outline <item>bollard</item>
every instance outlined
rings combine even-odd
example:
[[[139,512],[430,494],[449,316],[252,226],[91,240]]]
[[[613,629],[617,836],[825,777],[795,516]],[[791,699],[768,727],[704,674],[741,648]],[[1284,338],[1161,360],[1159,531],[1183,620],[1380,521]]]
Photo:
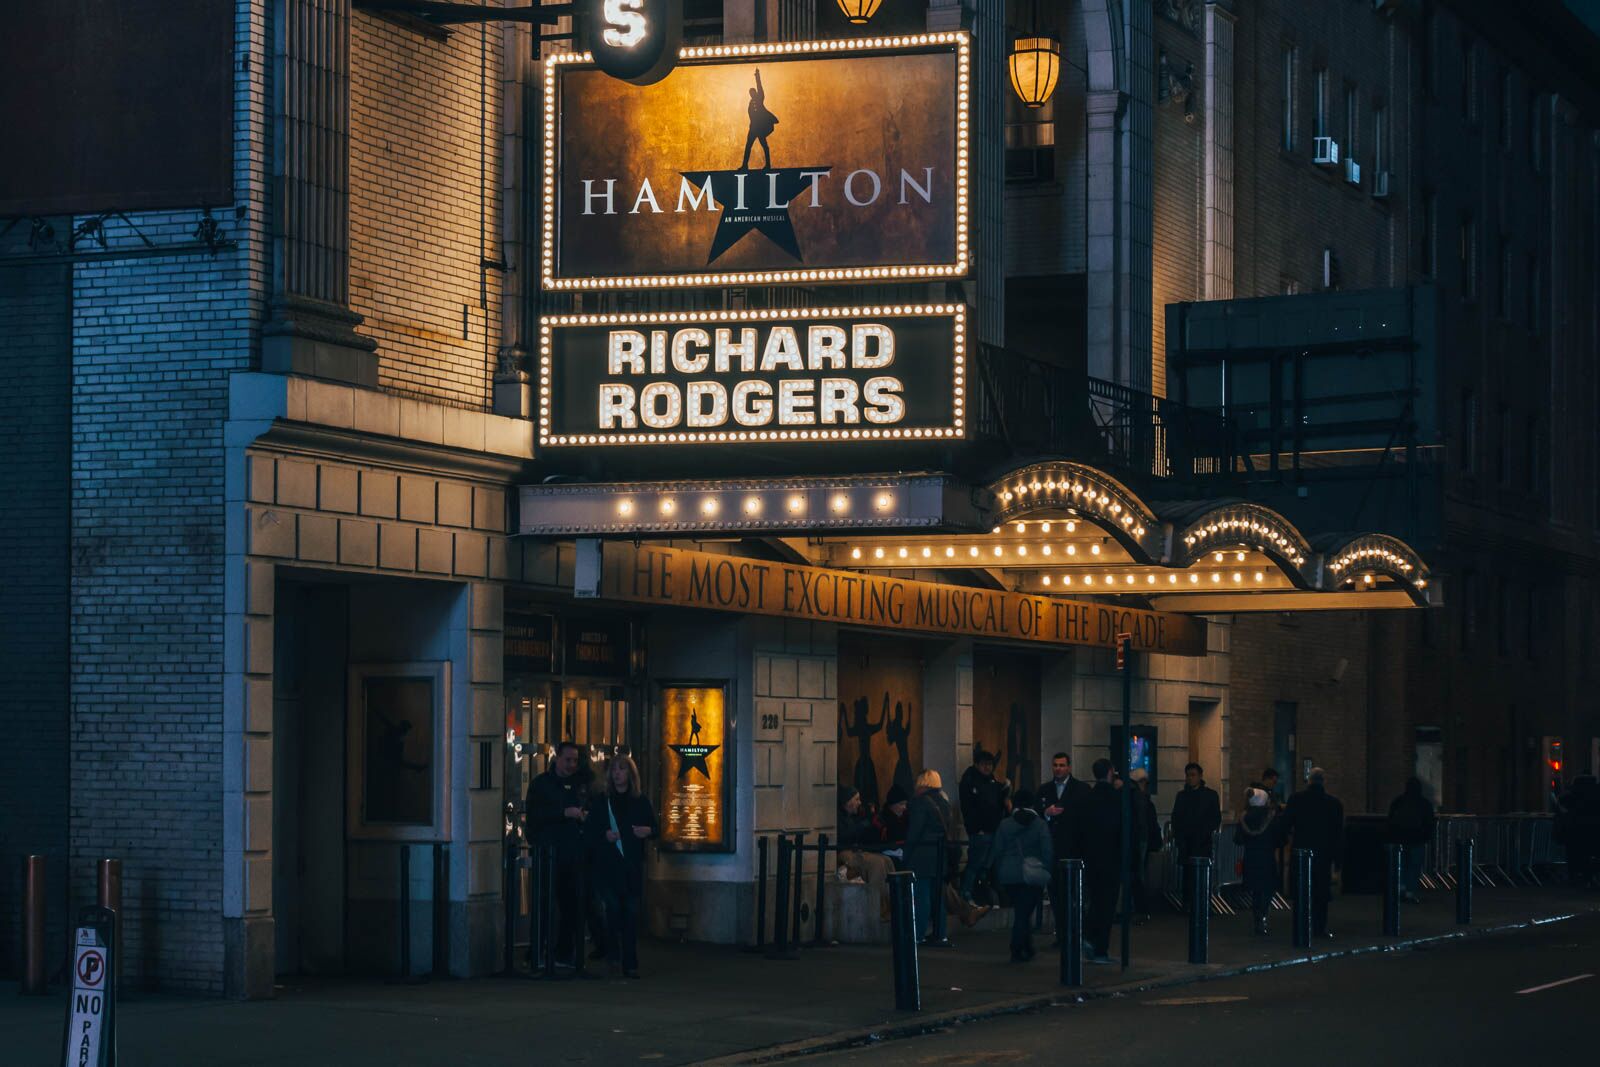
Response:
[[[122,976],[123,938],[124,923],[122,905],[122,863],[121,859],[103,858],[98,865],[97,878],[97,900],[100,907],[108,909],[114,913],[113,934],[113,957],[118,979]]]
[[[411,928],[410,869],[410,845],[401,844],[399,856],[400,899],[399,906],[399,925],[400,979],[408,981],[411,977]]]
[[[792,852],[794,871],[791,905],[792,911],[792,932],[789,943],[793,950],[798,951],[801,945],[804,854],[804,832],[797,832],[794,837]]]
[[[544,962],[544,976],[548,981],[557,978],[556,953],[558,915],[554,847],[546,842],[540,848],[540,906],[542,914],[540,920],[540,947]]]
[[[1456,923],[1460,925],[1469,925],[1472,921],[1472,888],[1475,846],[1473,838],[1468,837],[1458,840],[1457,846]]]
[[[433,949],[432,972],[435,977],[444,977],[448,974],[449,922],[448,916],[449,898],[448,857],[447,845],[437,842],[433,846],[433,872],[432,945]]]
[[[756,915],[756,931],[755,948],[759,951],[766,948],[766,912],[768,865],[768,837],[762,836],[757,840],[758,856],[758,869]]]
[[[1297,948],[1309,948],[1312,936],[1312,870],[1313,850],[1296,848],[1293,852],[1294,880],[1292,897],[1293,911],[1291,925],[1293,946]]]
[[[515,946],[517,922],[520,904],[520,894],[517,839],[514,832],[507,835],[503,852],[502,902],[503,906],[503,950],[502,969],[505,974],[509,975],[515,972]]]
[[[574,928],[574,956],[573,965],[575,977],[582,979],[586,976],[586,943],[588,931],[589,899],[585,876],[585,863],[580,860],[573,861],[576,907],[572,921]]]
[[[35,854],[27,857],[25,869],[23,963],[21,992],[25,994],[44,994],[47,990],[47,976],[45,958],[45,940],[47,885],[45,856]]]
[[[826,887],[825,873],[827,868],[826,856],[830,837],[825,833],[821,833],[818,838],[817,851],[818,860],[817,865],[816,892],[813,909],[814,943],[818,946],[825,944],[824,916]]]
[[[1064,920],[1062,928],[1057,930],[1060,953],[1060,981],[1063,986],[1075,987],[1083,985],[1082,937],[1083,933],[1083,879],[1084,865],[1082,859],[1066,859],[1059,862],[1059,881],[1064,897],[1061,913]]]
[[[928,917],[930,921],[930,930],[928,944],[939,947],[950,947],[951,943],[948,937],[948,912],[943,899],[943,891],[946,884],[944,873],[947,869],[947,841],[942,836],[938,841],[936,874],[929,892],[932,911],[932,915]]]
[[[1400,899],[1402,875],[1402,845],[1388,842],[1385,846],[1385,863],[1383,897],[1383,935],[1389,937],[1400,937]]]
[[[788,938],[789,930],[788,916],[791,872],[791,844],[786,834],[779,833],[778,838],[776,887],[772,946],[768,958],[780,958],[787,955],[789,948]]]
[[[920,978],[918,968],[916,937],[917,917],[915,913],[915,875],[907,871],[896,871],[887,876],[890,899],[892,962],[896,1009],[903,1011],[920,1011]]]
[[[1213,860],[1208,857],[1191,857],[1187,860],[1189,953],[1188,959],[1191,964],[1206,964],[1208,960],[1210,903]]]

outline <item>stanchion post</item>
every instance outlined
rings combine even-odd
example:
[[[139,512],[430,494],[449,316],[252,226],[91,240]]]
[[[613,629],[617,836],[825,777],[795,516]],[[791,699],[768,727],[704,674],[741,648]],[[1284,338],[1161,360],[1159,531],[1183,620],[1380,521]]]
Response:
[[[792,847],[787,834],[779,833],[777,842],[776,892],[771,956],[780,957],[788,952],[789,921],[790,872]]]
[[[1074,987],[1083,985],[1082,937],[1083,925],[1083,881],[1084,865],[1082,859],[1066,859],[1059,862],[1059,884],[1064,897],[1060,913],[1063,917],[1062,927],[1057,931],[1060,950],[1060,981],[1063,986]]]
[[[410,843],[401,843],[399,857],[399,926],[400,976],[401,980],[409,980],[411,976],[411,909],[410,886]]]
[[[895,871],[887,876],[890,900],[892,962],[896,1010],[920,1011],[920,979],[918,967],[916,936],[917,918],[915,914],[915,875],[908,871]]]
[[[1190,857],[1186,864],[1186,873],[1188,880],[1188,959],[1191,964],[1206,964],[1208,960],[1211,881],[1213,860],[1208,857]]]
[[[518,869],[519,850],[515,830],[506,836],[503,852],[503,876],[502,881],[503,903],[503,952],[502,969],[505,974],[510,975],[515,971],[515,945],[517,921],[520,901]]]
[[[791,905],[792,915],[792,932],[789,943],[792,950],[798,950],[801,944],[804,856],[804,848],[805,832],[797,832],[794,836],[792,859],[794,867]]]
[[[755,946],[758,951],[766,948],[766,912],[768,869],[768,838],[764,835],[757,839],[758,863],[757,895],[756,902],[756,931]]]
[[[32,995],[44,994],[47,990],[47,973],[45,959],[45,940],[47,888],[45,856],[34,854],[27,857],[25,868],[23,962],[21,993]]]
[[[1457,840],[1456,924],[1469,926],[1472,921],[1472,904],[1474,857],[1475,847],[1473,838],[1467,837]]]
[[[581,858],[574,857],[573,861],[576,907],[572,917],[574,950],[573,968],[575,976],[581,978],[585,977],[587,952],[586,948],[589,914],[589,899],[585,876],[585,865]]]
[[[1402,870],[1401,854],[1402,846],[1395,843],[1386,843],[1385,848],[1385,860],[1383,898],[1383,935],[1387,937],[1400,937],[1400,901]]]
[[[553,845],[547,842],[539,846],[540,892],[542,914],[540,921],[540,948],[543,957],[545,978],[553,980],[557,974],[556,948],[558,940],[557,927],[559,921],[554,849]]]
[[[1297,948],[1310,948],[1312,929],[1311,883],[1312,875],[1313,850],[1296,848],[1293,852],[1294,880],[1292,897],[1293,909],[1291,928],[1293,946]]]
[[[929,943],[941,947],[950,946],[948,935],[948,916],[944,901],[945,875],[948,859],[947,840],[942,837],[938,839],[936,867],[937,873],[930,888],[929,896],[933,913],[930,917],[930,932]]]
[[[824,922],[825,908],[826,880],[825,874],[828,864],[826,858],[830,839],[825,832],[818,836],[817,851],[817,863],[816,892],[813,909],[814,941],[817,946],[825,945],[825,926]]]

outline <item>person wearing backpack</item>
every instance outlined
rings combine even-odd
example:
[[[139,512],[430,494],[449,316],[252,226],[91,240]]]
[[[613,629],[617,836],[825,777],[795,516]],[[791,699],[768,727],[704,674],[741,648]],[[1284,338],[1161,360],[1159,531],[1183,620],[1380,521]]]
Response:
[[[1391,803],[1388,815],[1388,829],[1390,840],[1402,846],[1402,897],[1408,901],[1419,902],[1417,891],[1428,842],[1432,839],[1435,823],[1434,807],[1424,794],[1422,782],[1415,776],[1407,780],[1403,793]]]
[[[1014,799],[1014,810],[1010,816],[1002,820],[995,834],[990,856],[989,879],[1004,888],[1013,910],[1010,946],[1012,962],[1025,962],[1033,958],[1032,931],[1033,917],[1040,905],[1044,888],[1050,883],[1053,860],[1051,836],[1044,820],[1034,808],[1035,797],[1026,790],[1017,790]]]

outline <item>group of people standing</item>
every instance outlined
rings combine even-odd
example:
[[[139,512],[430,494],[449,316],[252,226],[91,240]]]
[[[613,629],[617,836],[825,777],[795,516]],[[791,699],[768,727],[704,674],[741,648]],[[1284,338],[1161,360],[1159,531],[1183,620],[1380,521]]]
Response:
[[[555,949],[557,966],[576,966],[581,933],[586,924],[594,944],[589,958],[608,960],[612,973],[638,979],[637,941],[643,903],[645,845],[660,832],[655,812],[642,790],[637,766],[628,755],[615,755],[605,762],[598,781],[577,743],[560,742],[549,768],[530,782],[524,807],[529,844],[551,848],[555,894]]]

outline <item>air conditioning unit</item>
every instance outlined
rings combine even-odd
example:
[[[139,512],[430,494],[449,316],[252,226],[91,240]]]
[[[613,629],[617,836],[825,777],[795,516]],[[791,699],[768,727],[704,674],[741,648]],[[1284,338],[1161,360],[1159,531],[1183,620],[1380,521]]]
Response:
[[[1359,163],[1352,158],[1346,156],[1345,163],[1345,178],[1348,183],[1358,186],[1361,184],[1361,168]]]
[[[1374,173],[1373,179],[1372,197],[1376,199],[1387,199],[1390,194],[1390,171],[1379,171]]]
[[[1334,166],[1338,165],[1340,161],[1339,145],[1332,137],[1315,137],[1314,142],[1314,162],[1319,165]]]

